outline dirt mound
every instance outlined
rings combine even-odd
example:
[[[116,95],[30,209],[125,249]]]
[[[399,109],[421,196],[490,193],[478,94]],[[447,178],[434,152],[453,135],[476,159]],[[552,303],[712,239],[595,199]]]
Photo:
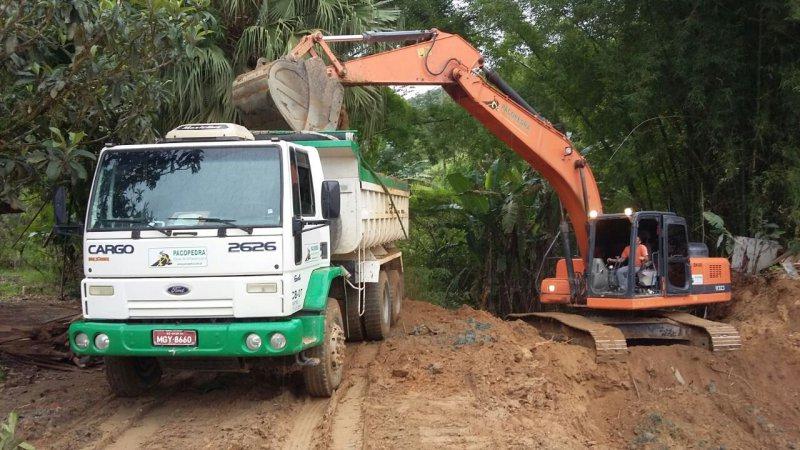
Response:
[[[800,344],[797,340],[800,282],[773,280],[737,286],[734,302],[714,313],[743,330],[743,349],[737,352],[719,354],[684,345],[632,347],[627,363],[595,364],[592,350],[572,344],[545,340],[532,326],[520,321],[506,321],[467,307],[451,311],[424,302],[406,301],[402,318],[385,342],[353,344],[348,347],[349,364],[343,384],[332,399],[311,399],[303,392],[301,377],[291,373],[277,378],[242,374],[184,374],[170,376],[158,390],[140,399],[114,399],[100,371],[60,372],[13,365],[8,379],[0,387],[0,415],[16,409],[21,415],[20,434],[43,448],[96,447],[220,448],[287,447],[345,448],[484,448],[488,447],[605,448],[800,448]]]
[[[723,313],[729,321],[737,326],[744,337],[759,339],[762,338],[773,339],[779,342],[786,339],[789,348],[797,349],[800,344],[800,281],[781,277],[770,279],[757,278],[739,281],[734,288],[734,298]]]
[[[529,325],[520,321],[506,322],[466,307],[452,312],[421,302],[409,302],[408,312],[402,320],[407,335],[395,335],[383,345],[370,372],[371,380],[366,426],[375,447],[411,445],[461,447],[511,446],[580,447],[660,447],[739,448],[792,446],[800,442],[800,361],[795,348],[771,352],[774,338],[746,339],[744,351],[720,355],[688,346],[633,347],[627,364],[595,364],[593,352],[583,347],[545,340]],[[781,295],[791,295],[795,287],[780,285]],[[738,312],[748,301],[742,300],[734,310]],[[750,318],[743,312],[744,324]]]

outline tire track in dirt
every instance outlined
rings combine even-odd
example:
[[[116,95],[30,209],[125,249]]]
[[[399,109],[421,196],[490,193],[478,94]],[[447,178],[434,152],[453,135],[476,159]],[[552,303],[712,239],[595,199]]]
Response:
[[[363,447],[364,441],[364,430],[363,409],[368,387],[368,367],[376,359],[381,343],[363,344],[359,346],[351,364],[349,377],[351,382],[337,404],[331,422],[332,429],[330,447],[336,449],[359,449]]]
[[[169,419],[168,410],[165,406],[175,393],[183,390],[190,382],[190,374],[182,374],[176,381],[168,386],[160,387],[155,398],[147,400],[137,400],[134,405],[120,408],[111,416],[101,422],[98,427],[102,432],[100,440],[84,448],[99,449],[123,449],[140,447],[140,443],[156,431]]]
[[[286,450],[303,449],[311,448],[314,438],[316,430],[321,426],[334,399],[307,398],[305,402],[295,414],[292,428],[282,448]]]
[[[325,447],[339,449],[359,449],[363,447],[363,405],[368,386],[367,369],[377,355],[380,344],[376,343],[362,343],[348,346],[348,365],[345,370],[345,376],[340,387],[330,399],[321,399],[307,398],[295,416],[291,430],[283,446],[284,449],[303,449],[315,447]]]

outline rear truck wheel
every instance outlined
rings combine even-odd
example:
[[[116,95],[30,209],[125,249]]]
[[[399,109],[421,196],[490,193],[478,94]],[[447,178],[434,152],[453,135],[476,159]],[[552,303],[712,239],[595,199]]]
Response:
[[[404,282],[402,273],[398,270],[389,270],[387,274],[391,292],[392,302],[391,321],[392,325],[396,323],[400,316],[402,306],[402,302],[404,298]]]
[[[371,340],[382,340],[389,335],[391,320],[391,312],[392,304],[391,291],[389,287],[388,277],[385,271],[381,270],[379,276],[379,281],[376,283],[366,283],[366,296],[364,318],[364,325],[367,338]]]
[[[136,397],[146,392],[156,386],[160,381],[162,375],[162,371],[158,361],[154,358],[120,357],[113,357],[109,356],[104,358],[106,378],[111,389],[118,397]]]
[[[347,299],[345,303],[345,309],[347,340],[353,342],[363,341],[365,339],[365,335],[362,320],[359,314],[359,291],[348,286],[346,286]]]
[[[325,315],[325,331],[322,344],[307,350],[306,357],[319,359],[319,364],[312,366],[305,366],[303,374],[307,391],[311,396],[320,397],[330,397],[339,385],[341,381],[345,359],[345,335],[342,317],[337,299],[328,298]]]

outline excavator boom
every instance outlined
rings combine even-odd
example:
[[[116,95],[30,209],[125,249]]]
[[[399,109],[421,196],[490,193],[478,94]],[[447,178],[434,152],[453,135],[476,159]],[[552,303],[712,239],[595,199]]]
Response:
[[[594,177],[586,162],[567,137],[528,105],[493,72],[485,68],[482,55],[460,36],[435,30],[424,31],[373,33],[348,36],[324,36],[319,32],[303,37],[287,56],[272,63],[262,63],[254,70],[239,76],[234,83],[233,99],[246,125],[262,126],[275,122],[269,119],[279,113],[293,129],[318,131],[334,129],[339,125],[344,86],[373,85],[440,85],[461,106],[524,159],[553,186],[573,225],[580,254],[585,258],[587,254],[588,238],[588,211],[602,212],[602,204]],[[388,41],[418,41],[409,45],[341,62],[327,44],[339,42],[384,42]]]

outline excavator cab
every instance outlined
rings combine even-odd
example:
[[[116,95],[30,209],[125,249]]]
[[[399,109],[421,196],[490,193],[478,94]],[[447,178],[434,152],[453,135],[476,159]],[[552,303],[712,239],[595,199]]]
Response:
[[[633,212],[628,210],[628,214],[603,214],[588,220],[589,243],[587,259],[572,259],[576,281],[570,283],[566,260],[562,259],[556,264],[556,277],[545,279],[542,283],[542,302],[547,303],[568,303],[591,306],[590,302],[601,303],[603,309],[639,309],[639,305],[652,304],[657,299],[673,299],[655,303],[667,306],[680,302],[686,303],[691,294],[705,293],[705,287],[695,286],[707,283],[711,278],[702,276],[710,265],[707,247],[701,243],[690,243],[685,219],[670,212],[649,211]],[[637,253],[648,255],[644,261],[637,261]],[[620,259],[626,247],[630,248],[624,260]],[[638,245],[644,246],[646,252],[636,251]],[[635,300],[615,303],[614,299]]]
[[[629,298],[687,294],[691,288],[691,273],[688,235],[685,219],[672,213],[664,212],[643,211],[629,214],[608,214],[599,216],[589,224],[589,270],[585,273],[587,297],[614,297]],[[637,261],[637,237],[646,250],[647,257],[645,261]],[[618,262],[612,260],[621,257],[626,246],[630,249],[625,260]]]

